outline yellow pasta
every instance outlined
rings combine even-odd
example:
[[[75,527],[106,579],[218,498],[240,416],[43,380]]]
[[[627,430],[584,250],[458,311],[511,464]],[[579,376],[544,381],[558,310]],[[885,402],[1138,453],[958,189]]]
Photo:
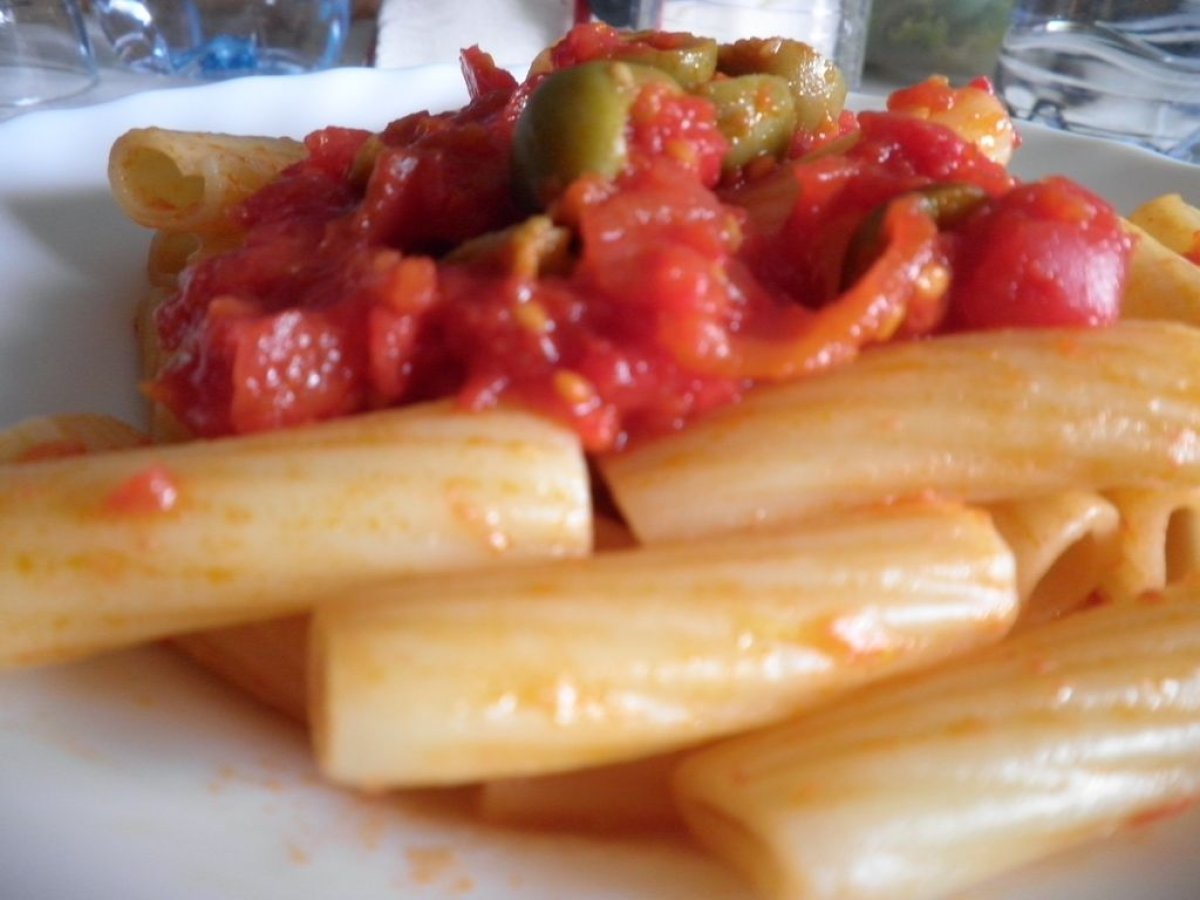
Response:
[[[47,662],[185,631],[273,618],[310,607],[320,597],[388,575],[516,558],[578,554],[590,547],[590,502],[584,461],[575,435],[538,417],[510,410],[468,415],[441,403],[248,437],[141,448],[62,461],[0,467],[0,667]]]
[[[1200,489],[1181,488],[1156,491],[1125,489],[1112,491],[1108,496],[1120,514],[1122,538],[1119,549],[1119,557],[1105,579],[1105,592],[1115,598],[1128,598],[1194,576],[1200,568]]]
[[[1125,318],[1172,320],[1200,326],[1200,267],[1170,249],[1136,225],[1128,224],[1127,228],[1138,237],[1122,302],[1122,313]]]
[[[114,199],[129,218],[145,227],[176,232],[208,232],[237,230],[227,215],[231,207],[257,191],[286,167],[307,155],[302,143],[284,138],[248,137],[141,127],[127,132],[114,143],[109,160],[109,181]]]
[[[318,759],[325,774],[339,783],[370,788],[446,784],[547,773],[632,759],[763,724],[862,684],[994,641],[1006,632],[1017,612],[1012,558],[984,514],[961,507],[938,504],[908,506],[824,520],[793,530],[606,553],[589,559],[391,582],[317,609],[312,630],[311,721]]]
[[[989,509],[997,529],[1014,554],[1022,609],[1017,627],[1022,628],[1038,625],[1081,607],[1097,592],[1117,562],[1121,538],[1119,513],[1112,503],[1093,492],[1066,491],[1043,496],[992,504]]]
[[[0,432],[0,466],[9,463],[27,463],[49,459],[77,456],[84,453],[133,447],[146,442],[147,437],[133,427],[111,417],[92,414],[73,414],[28,419]]]
[[[685,760],[675,778],[684,817],[702,842],[747,874],[768,898],[920,898],[940,896],[1120,827],[1127,822],[1200,796],[1200,587],[1188,584],[1163,597],[1096,608],[1030,631],[969,658],[861,692],[825,710],[755,734],[726,741]]]
[[[174,637],[171,644],[208,669],[267,705],[300,722],[307,722],[306,662],[308,655],[308,613],[281,619],[203,631]],[[605,552],[634,545],[627,529],[611,518],[597,515],[592,522],[593,552]],[[508,800],[513,795],[503,792],[506,799],[500,803],[515,816],[520,815]],[[533,798],[531,807],[543,809],[548,805]],[[606,806],[610,820],[615,816],[615,810]],[[528,788],[539,796],[541,792],[535,785]],[[564,802],[561,807],[565,815],[568,807]],[[580,816],[591,815],[581,809]]]
[[[686,430],[602,461],[604,477],[635,533],[643,542],[675,539],[790,521],[827,511],[930,493],[981,502],[1028,497],[1059,490],[1200,483],[1200,331],[1172,323],[1129,322],[1093,331],[1030,330],[966,334],[875,348],[851,365],[782,386],[756,390],[739,405],[719,411]]]
[[[309,729],[319,769],[335,784],[368,790],[474,784],[482,818],[509,826],[602,829],[688,828],[773,897],[899,898],[942,895],[1200,793],[1200,411],[1200,212],[1172,194],[1142,206],[1125,226],[1137,239],[1118,326],[942,335],[933,316],[955,322],[975,227],[1004,204],[969,186],[913,198],[911,177],[870,159],[890,133],[879,126],[826,143],[825,129],[791,137],[818,148],[798,162],[778,156],[726,174],[746,187],[713,193],[698,173],[719,164],[716,140],[672,139],[652,166],[640,144],[625,181],[543,167],[520,121],[497,126],[490,96],[465,116],[409,120],[378,134],[310,139],[316,157],[257,232],[235,210],[308,153],[301,141],[139,128],[120,137],[108,158],[112,195],[130,220],[154,231],[135,331],[145,380],[177,375],[202,395],[217,383],[306,415],[301,380],[270,392],[281,365],[310,385],[332,370],[364,388],[346,401],[357,410],[464,385],[475,406],[512,395],[569,404],[593,443],[634,441],[631,450],[586,460],[576,434],[542,416],[509,408],[467,414],[446,400],[263,434],[196,442],[171,411],[151,403],[149,436],[100,417],[56,417],[0,434],[0,669],[59,661],[164,638],[186,656]],[[939,121],[1004,166],[1013,150],[1012,121],[993,95],[936,82],[893,99],[894,113]],[[1064,191],[1044,214],[1049,235],[1095,221],[1087,250],[1046,245],[1076,268],[1089,251],[1120,271],[1114,221]],[[639,125],[657,126],[639,91],[674,116],[675,104],[704,104],[617,64],[601,67]],[[618,295],[652,318],[655,341],[619,357]],[[809,51],[765,41],[720,49],[713,65],[757,68],[771,54]],[[831,223],[812,256],[778,272],[761,259]],[[190,278],[197,321],[171,316],[169,354],[154,319]],[[551,185],[565,192],[535,212],[512,200]],[[670,419],[688,429],[642,443],[638,426]],[[283,312],[312,327],[274,335],[267,319]],[[925,128],[895,132],[901,168]],[[810,312],[787,306],[810,290],[836,299]],[[328,188],[338,200],[310,213],[300,193]],[[692,379],[688,394],[660,402],[652,389]],[[1092,299],[1115,318],[1116,277]],[[689,422],[728,390],[745,400]],[[199,269],[208,257],[246,247],[254,251]],[[605,407],[615,390],[646,408]],[[855,206],[896,191],[871,217]],[[531,340],[544,358],[508,360]],[[821,372],[787,384],[757,385],[811,369]],[[473,91],[491,80],[476,58]]]
[[[1180,194],[1173,193],[1159,196],[1139,206],[1129,217],[1130,221],[1176,254],[1183,255],[1200,252],[1200,209],[1185,202]]]

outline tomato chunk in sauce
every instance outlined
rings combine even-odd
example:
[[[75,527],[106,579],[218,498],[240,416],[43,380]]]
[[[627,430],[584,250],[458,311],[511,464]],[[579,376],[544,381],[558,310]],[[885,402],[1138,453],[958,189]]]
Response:
[[[763,157],[733,171],[721,165],[728,146],[711,99],[652,80],[630,92],[617,174],[582,173],[543,208],[531,208],[514,184],[513,131],[546,72],[519,83],[474,48],[463,55],[472,101],[454,113],[412,113],[376,133],[331,127],[307,137],[308,156],[233,212],[238,247],[195,262],[181,274],[179,291],[158,310],[156,324],[170,363],[147,390],[197,435],[211,436],[286,427],[377,408],[451,396],[472,410],[507,401],[531,406],[574,427],[589,450],[605,451],[678,428],[714,408],[734,402],[755,383],[795,377],[851,359],[873,342],[917,337],[949,328],[1106,324],[1116,316],[1130,249],[1114,214],[1098,199],[1063,181],[1023,186],[969,141],[943,125],[895,112],[835,113],[818,130],[795,138],[782,158]],[[605,57],[621,40],[599,26],[584,26],[550,54],[557,67]]]

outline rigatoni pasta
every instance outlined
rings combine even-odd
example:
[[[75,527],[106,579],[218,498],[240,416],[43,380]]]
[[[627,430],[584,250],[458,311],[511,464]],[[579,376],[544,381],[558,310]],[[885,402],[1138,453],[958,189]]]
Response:
[[[1119,557],[1105,573],[1103,589],[1107,596],[1119,599],[1128,599],[1195,576],[1200,570],[1200,489],[1181,487],[1174,490],[1143,490],[1128,488],[1111,491],[1108,497],[1120,515],[1122,536],[1119,546]]]
[[[1056,490],[1200,484],[1200,331],[1173,323],[1127,322],[1094,331],[1021,330],[963,334],[877,348],[854,364],[792,383],[758,390],[739,405],[721,410],[690,428],[602,461],[602,471],[615,499],[640,540],[659,541],[797,520],[813,514],[930,493],[977,502],[1028,497]]]
[[[111,417],[91,414],[71,414],[28,419],[0,432],[0,464],[23,463],[77,456],[86,453],[134,447],[147,442],[147,436],[133,427]]]
[[[374,586],[316,610],[311,637],[310,719],[319,765],[337,783],[369,788],[453,784],[595,766],[663,752],[775,720],[860,685],[1001,639],[1017,614],[1012,556],[983,513],[947,504],[916,504],[815,522],[798,529],[618,551],[581,560],[399,581]]]
[[[1123,315],[1127,318],[1176,321],[1196,325],[1200,324],[1200,266],[1169,249],[1150,234],[1133,223],[1129,223],[1127,227],[1138,239],[1123,300]]]
[[[1194,510],[1200,479],[1200,286],[1186,204],[1168,201],[1124,229],[1112,207],[1064,177],[1020,184],[1004,167],[1015,145],[1011,120],[992,91],[934,79],[890,97],[888,113],[844,114],[836,70],[793,40],[717,42],[684,36],[688,79],[641,66],[673,59],[681,38],[575,31],[541,61],[537,81],[521,86],[476,49],[463,55],[473,102],[459,113],[407,115],[377,133],[333,127],[296,141],[136,129],[115,144],[109,169],[116,201],[153,235],[137,329],[153,439],[87,422],[1,438],[0,497],[0,666],[34,664],[160,638],[306,727],[329,779],[360,789],[471,784],[489,822],[612,829],[676,824],[682,808],[699,834],[774,891],[890,897],[944,890],[1197,790],[1197,601],[1187,587],[1157,608],[1143,591],[1189,578],[1200,556]],[[582,135],[588,145],[546,154],[546,144]],[[779,78],[785,60],[815,78]]]
[[[1076,610],[1090,601],[1108,578],[1117,564],[1122,539],[1120,514],[1111,502],[1096,493],[1084,491],[1066,491],[1026,499],[998,502],[987,507],[997,529],[1016,558],[1017,588],[1023,606],[1017,628],[1032,627]]]
[[[1194,583],[1136,601],[1096,608],[1025,633],[975,655],[892,683],[872,687],[817,713],[707,749],[683,761],[674,779],[683,814],[699,839],[750,877],[767,897],[781,898],[924,898],[944,895],[1082,841],[1106,835],[1132,820],[1200,797],[1200,591]]]
[[[306,609],[325,595],[389,575],[504,559],[584,553],[590,545],[590,502],[585,465],[575,436],[527,412],[497,410],[482,416],[462,413],[443,403],[339,420],[310,428],[210,442],[193,442],[0,468],[0,666],[25,665],[73,657],[180,632],[267,619]]]
[[[130,219],[144,227],[172,232],[204,233],[236,231],[238,226],[227,217],[230,209],[266,184],[288,165],[307,155],[303,143],[285,138],[251,137],[151,128],[129,130],[114,143],[109,160],[109,181],[114,199]]]
[[[1178,192],[1158,196],[1144,203],[1132,212],[1128,218],[1131,222],[1173,252],[1182,256],[1189,256],[1200,265],[1200,208],[1188,204]]]

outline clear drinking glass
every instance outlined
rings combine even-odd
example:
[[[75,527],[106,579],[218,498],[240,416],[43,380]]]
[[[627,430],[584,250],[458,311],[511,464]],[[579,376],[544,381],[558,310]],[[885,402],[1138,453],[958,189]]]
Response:
[[[997,87],[1016,116],[1090,135],[1129,140],[1183,160],[1200,162],[1200,0],[1018,0],[1002,46],[996,76]]]
[[[876,69],[886,76],[912,83],[937,73],[960,80],[980,75],[991,75],[995,67],[1001,41],[1010,21],[1012,0],[879,0],[873,4],[866,55],[867,69]]]
[[[0,0],[0,107],[21,107],[76,94],[95,84],[97,73],[81,12],[75,0]]]
[[[714,37],[723,42],[752,37],[785,37],[803,41],[837,63],[850,87],[856,87],[860,83],[872,0],[575,0],[575,19],[588,14],[620,27],[659,27],[668,31],[679,31]]]
[[[289,74],[327,68],[339,62],[349,25],[350,0],[92,0],[99,23],[118,60],[127,67],[142,72],[214,79],[254,74]]]

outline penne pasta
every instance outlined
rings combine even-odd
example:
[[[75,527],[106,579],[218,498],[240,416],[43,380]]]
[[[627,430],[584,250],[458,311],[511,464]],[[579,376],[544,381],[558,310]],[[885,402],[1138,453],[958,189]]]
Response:
[[[962,660],[864,691],[810,716],[714,746],[683,761],[674,780],[682,813],[699,840],[749,876],[767,897],[918,899],[942,895],[1200,797],[1200,588],[1193,583],[1140,601],[1103,606],[1048,624]]]
[[[1182,488],[1157,491],[1127,489],[1111,491],[1109,497],[1120,515],[1122,537],[1119,556],[1105,580],[1105,592],[1116,598],[1129,598],[1150,590],[1160,589],[1171,583],[1192,577],[1200,568],[1200,489]]]
[[[178,232],[213,232],[238,230],[227,216],[230,208],[258,190],[289,165],[305,157],[304,144],[287,138],[248,137],[141,127],[124,133],[114,144],[109,157],[108,175],[113,197],[129,219],[145,227]]]
[[[312,427],[246,437],[154,447],[0,469],[0,666],[42,663],[197,629],[269,619],[307,609],[319,598],[388,575],[520,558],[578,554],[590,547],[590,505],[585,464],[575,435],[534,415],[507,410],[471,415],[441,403],[343,419]]]
[[[1067,491],[1028,499],[992,504],[989,509],[997,529],[1012,551],[1016,562],[1017,587],[1023,607],[1016,628],[1035,626],[1080,608],[1091,599],[1117,561],[1121,537],[1119,512],[1108,500],[1091,492]]]
[[[1142,322],[1091,331],[1030,330],[965,334],[874,348],[852,365],[786,385],[756,390],[738,406],[722,409],[687,430],[601,461],[604,478],[637,537],[649,543],[798,520],[818,513],[929,493],[980,502],[1028,497],[1060,490],[1200,483],[1200,331],[1179,324]]]
[[[369,788],[449,784],[565,771],[655,754],[766,723],[868,682],[997,640],[1007,631],[1017,611],[1011,556],[982,512],[948,504],[915,504],[822,520],[794,530],[606,553],[588,559],[391,582],[319,608],[314,616],[310,677],[312,734],[322,771],[338,783]]]

